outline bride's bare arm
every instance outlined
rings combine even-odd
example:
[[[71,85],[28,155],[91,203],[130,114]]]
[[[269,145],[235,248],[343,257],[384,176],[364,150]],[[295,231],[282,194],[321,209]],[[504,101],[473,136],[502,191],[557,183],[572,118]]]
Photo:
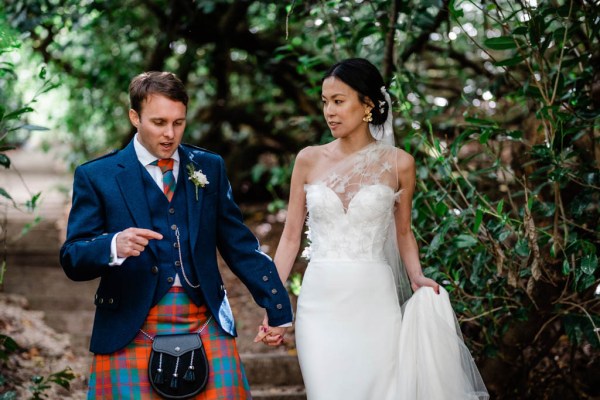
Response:
[[[314,148],[309,148],[304,149],[299,152],[296,158],[291,180],[290,193],[286,219],[284,227],[276,252],[274,260],[276,266],[281,280],[285,283],[290,273],[299,250],[307,212],[306,209],[306,200],[304,188],[306,181],[306,177],[311,167],[314,154]]]
[[[398,244],[398,248],[403,262],[410,280],[413,291],[423,286],[429,286],[434,288],[437,292],[439,291],[438,284],[434,281],[424,276],[420,262],[418,246],[412,230],[411,221],[412,201],[415,187],[416,175],[416,171],[414,158],[407,153],[400,150],[398,153],[397,167],[399,186],[402,191],[399,203],[395,212],[395,220]]]

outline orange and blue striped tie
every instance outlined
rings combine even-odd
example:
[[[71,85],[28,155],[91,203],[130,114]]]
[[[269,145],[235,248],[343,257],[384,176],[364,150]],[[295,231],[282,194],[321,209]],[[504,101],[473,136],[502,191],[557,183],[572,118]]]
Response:
[[[169,202],[170,202],[173,196],[175,188],[176,183],[175,178],[173,173],[174,159],[169,158],[167,159],[161,159],[153,161],[151,164],[159,167],[163,175],[163,191]]]

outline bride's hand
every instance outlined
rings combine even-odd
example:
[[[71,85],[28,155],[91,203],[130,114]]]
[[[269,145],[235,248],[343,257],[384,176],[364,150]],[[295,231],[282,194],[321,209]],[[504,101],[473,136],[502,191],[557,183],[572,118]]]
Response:
[[[411,278],[411,286],[414,292],[415,291],[422,287],[432,287],[436,294],[439,294],[439,284],[433,280],[422,275],[421,275],[412,280]]]
[[[269,326],[268,321],[268,317],[265,315],[261,325],[258,328],[258,333],[254,339],[255,343],[262,341],[265,345],[272,346],[278,346],[284,342],[284,336],[287,328],[283,327],[273,327]]]

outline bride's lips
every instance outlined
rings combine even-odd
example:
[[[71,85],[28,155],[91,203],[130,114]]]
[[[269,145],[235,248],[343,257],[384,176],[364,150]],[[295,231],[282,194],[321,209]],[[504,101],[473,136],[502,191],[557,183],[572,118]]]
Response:
[[[337,128],[340,124],[341,123],[335,122],[330,122],[332,121],[328,122],[329,127],[333,130]]]

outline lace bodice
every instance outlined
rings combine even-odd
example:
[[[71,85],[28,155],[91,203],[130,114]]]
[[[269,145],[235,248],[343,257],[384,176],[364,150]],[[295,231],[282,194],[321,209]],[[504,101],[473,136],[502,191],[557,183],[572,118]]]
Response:
[[[308,223],[309,229],[308,238],[311,245],[305,250],[304,255],[312,260],[325,259],[384,260],[384,246],[388,231],[393,218],[394,200],[396,195],[391,187],[381,184],[364,186],[356,192],[345,209],[341,200],[333,190],[324,184],[305,185],[307,205],[309,215]]]
[[[305,185],[307,210],[309,215],[308,224],[309,228],[308,237],[310,245],[304,252],[304,256],[312,260],[325,258],[330,259],[383,260],[384,245],[392,224],[395,201],[399,196],[395,191],[398,184],[397,169],[397,152],[394,147],[377,142],[369,145],[338,163],[322,177],[313,183]]]

